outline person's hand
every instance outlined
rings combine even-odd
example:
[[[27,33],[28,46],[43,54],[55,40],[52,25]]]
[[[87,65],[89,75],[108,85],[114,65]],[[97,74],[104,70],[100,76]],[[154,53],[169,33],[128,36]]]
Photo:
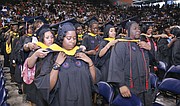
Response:
[[[144,41],[141,41],[137,43],[139,46],[139,47],[147,50],[151,50],[151,45],[150,45]]]
[[[83,45],[80,45],[80,47],[78,48],[82,49],[83,53],[86,49],[87,48]]]
[[[29,41],[28,46],[30,50],[35,50],[39,48],[35,43],[30,42]]]
[[[56,59],[56,63],[58,63],[60,65],[64,62],[66,58],[66,54],[63,52],[59,52],[59,53]]]
[[[110,41],[107,45],[110,49],[111,46],[113,46],[119,41],[117,40],[112,40],[114,41]]]
[[[131,94],[129,88],[127,86],[123,86],[119,88],[119,90],[122,96],[125,97],[131,97]]]
[[[44,49],[39,49],[35,52],[35,56],[41,58],[45,58],[43,57],[48,56],[46,55],[50,52]]]
[[[75,57],[78,59],[80,59],[88,63],[89,64],[93,63],[92,62],[92,61],[85,53],[81,52],[77,53],[76,52]]]

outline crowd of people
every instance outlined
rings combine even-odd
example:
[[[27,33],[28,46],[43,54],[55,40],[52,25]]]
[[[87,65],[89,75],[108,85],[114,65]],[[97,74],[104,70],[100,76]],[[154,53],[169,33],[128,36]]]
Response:
[[[180,8],[179,4],[165,5],[161,8],[158,6],[146,6],[142,7],[124,6],[114,6],[107,4],[96,4],[84,2],[68,2],[56,4],[49,4],[25,2],[20,2],[20,4],[13,4],[1,5],[0,20],[0,43],[1,53],[5,58],[5,67],[10,67],[11,80],[18,83],[19,94],[26,94],[26,100],[37,106],[92,106],[94,94],[98,94],[97,88],[96,84],[100,81],[104,81],[115,85],[122,97],[131,97],[132,93],[138,96],[144,104],[146,106],[151,106],[154,98],[151,89],[149,78],[149,73],[155,73],[162,80],[162,75],[155,70],[160,60],[161,61],[167,64],[167,69],[172,65],[180,65],[180,48],[179,44],[180,28],[179,12]]]

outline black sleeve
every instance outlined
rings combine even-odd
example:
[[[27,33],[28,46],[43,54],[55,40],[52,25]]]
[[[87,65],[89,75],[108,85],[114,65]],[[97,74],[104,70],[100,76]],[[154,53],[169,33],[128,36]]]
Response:
[[[108,52],[109,50],[105,53],[103,57],[99,57],[99,54],[101,50],[105,47],[108,42],[106,41],[102,41],[100,44],[98,52],[96,54],[95,61],[96,61],[95,65],[98,67],[100,67],[105,63],[106,59],[107,57],[108,59]]]

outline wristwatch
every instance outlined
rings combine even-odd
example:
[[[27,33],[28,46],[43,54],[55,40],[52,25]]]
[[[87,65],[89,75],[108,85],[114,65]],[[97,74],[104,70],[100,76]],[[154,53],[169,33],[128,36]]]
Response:
[[[54,71],[55,70],[59,70],[60,66],[59,64],[55,63],[53,66]]]

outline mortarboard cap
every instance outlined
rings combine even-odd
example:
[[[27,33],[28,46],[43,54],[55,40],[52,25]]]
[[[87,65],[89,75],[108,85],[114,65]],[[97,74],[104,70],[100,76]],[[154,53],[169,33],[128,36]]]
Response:
[[[50,28],[56,30],[58,30],[59,26],[61,26],[66,23],[72,23],[74,25],[79,22],[76,20],[74,19],[76,18],[70,18],[70,19],[62,21],[56,24],[50,25]]]
[[[114,23],[111,21],[107,22],[104,26],[103,33],[104,31],[104,37],[108,37],[109,30],[110,28],[114,28]]]
[[[98,19],[94,16],[93,17],[87,20],[84,24],[88,25],[89,26],[90,26],[95,23],[98,23]]]
[[[67,31],[75,31],[75,27],[74,26],[77,22],[78,24],[77,20],[74,19],[76,18],[72,18],[61,22],[56,25],[57,26],[58,24],[58,36],[64,36]]]
[[[48,31],[46,30],[50,31],[49,26],[48,24],[46,24],[42,25],[35,33],[35,36],[38,37],[42,35],[46,32]]]
[[[31,17],[28,21],[27,19],[27,22],[32,24],[33,23],[37,20],[41,20],[43,23],[48,24],[48,21],[42,16],[37,16],[32,18]]]
[[[139,21],[137,16],[132,16],[134,17],[129,18],[125,20],[124,20],[118,24],[117,25],[117,26],[121,26],[122,28],[126,29],[126,23],[132,21],[134,21],[138,23]]]

